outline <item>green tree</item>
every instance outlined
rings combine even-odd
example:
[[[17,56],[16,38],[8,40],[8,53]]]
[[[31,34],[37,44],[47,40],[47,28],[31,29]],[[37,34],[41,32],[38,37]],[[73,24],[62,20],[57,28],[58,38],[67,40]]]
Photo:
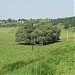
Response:
[[[12,19],[10,17],[7,21],[10,23],[11,21],[12,23]]]
[[[50,22],[46,22],[48,21],[41,23],[43,24],[39,23],[36,25],[32,24],[31,20],[30,22],[29,20],[29,24],[23,26],[18,29],[16,33],[16,41],[20,43],[31,44],[35,44],[33,45],[38,44],[43,44],[41,45],[46,44],[47,44],[55,42],[59,40],[61,30],[60,29],[56,27],[51,25]]]

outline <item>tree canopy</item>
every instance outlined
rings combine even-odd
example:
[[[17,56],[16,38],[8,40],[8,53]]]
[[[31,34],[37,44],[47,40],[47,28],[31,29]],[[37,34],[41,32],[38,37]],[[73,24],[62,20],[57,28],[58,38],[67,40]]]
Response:
[[[42,21],[36,24],[33,24],[30,20],[29,24],[26,25],[26,24],[23,26],[18,28],[16,32],[16,42],[20,43],[29,44],[34,44],[32,45],[39,44],[43,44],[41,45],[53,43],[58,41],[59,39],[61,30],[55,26],[52,26],[50,22],[51,21],[46,20],[44,21],[43,19]]]

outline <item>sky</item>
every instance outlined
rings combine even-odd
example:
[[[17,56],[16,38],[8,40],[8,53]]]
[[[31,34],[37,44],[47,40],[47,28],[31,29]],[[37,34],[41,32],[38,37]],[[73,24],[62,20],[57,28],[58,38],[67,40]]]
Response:
[[[67,17],[74,16],[74,9],[75,11],[74,6],[75,8],[74,3],[75,1],[73,0],[0,0],[0,19],[6,19],[10,18],[15,19],[23,18],[27,19],[34,18],[54,18]]]

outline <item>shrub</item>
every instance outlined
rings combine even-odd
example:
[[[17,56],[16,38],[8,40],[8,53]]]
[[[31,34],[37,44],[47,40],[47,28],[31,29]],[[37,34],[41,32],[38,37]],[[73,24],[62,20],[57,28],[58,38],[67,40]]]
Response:
[[[40,24],[34,25],[35,24],[31,24],[29,25],[25,25],[17,29],[16,34],[16,42],[27,44],[34,44],[32,45],[39,44],[48,44],[56,42],[59,40],[61,30],[55,26],[53,26],[49,24],[39,25]]]

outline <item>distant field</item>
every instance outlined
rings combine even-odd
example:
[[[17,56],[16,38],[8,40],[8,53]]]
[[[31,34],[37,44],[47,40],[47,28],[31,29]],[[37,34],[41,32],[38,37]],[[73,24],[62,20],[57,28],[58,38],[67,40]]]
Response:
[[[17,28],[12,27],[10,28],[0,28],[0,70],[2,71],[0,71],[2,75],[45,75],[47,74],[44,74],[41,73],[42,69],[42,65],[40,68],[39,65],[46,64],[46,67],[45,66],[44,69],[46,72],[46,68],[49,70],[49,72],[52,72],[51,74],[50,73],[48,74],[46,75],[50,75],[54,74],[52,75],[74,75],[75,74],[74,70],[75,72],[75,53],[74,55],[75,51],[75,42],[74,33],[70,28],[68,31],[69,36],[68,36],[69,38],[67,42],[67,30],[64,30],[63,27],[59,27],[62,29],[61,35],[60,39],[61,38],[60,42],[55,43],[53,44],[42,46],[34,46],[34,50],[32,52],[32,46],[22,45],[18,45],[15,41],[15,32]],[[15,67],[18,63],[19,67],[19,70],[18,67],[16,69]],[[15,64],[15,65],[13,68],[12,66]],[[27,64],[27,65],[25,64],[26,62]],[[48,66],[49,64],[49,68]],[[39,67],[39,71],[38,69]],[[32,71],[33,69],[33,73]],[[44,73],[44,71],[42,72]]]

